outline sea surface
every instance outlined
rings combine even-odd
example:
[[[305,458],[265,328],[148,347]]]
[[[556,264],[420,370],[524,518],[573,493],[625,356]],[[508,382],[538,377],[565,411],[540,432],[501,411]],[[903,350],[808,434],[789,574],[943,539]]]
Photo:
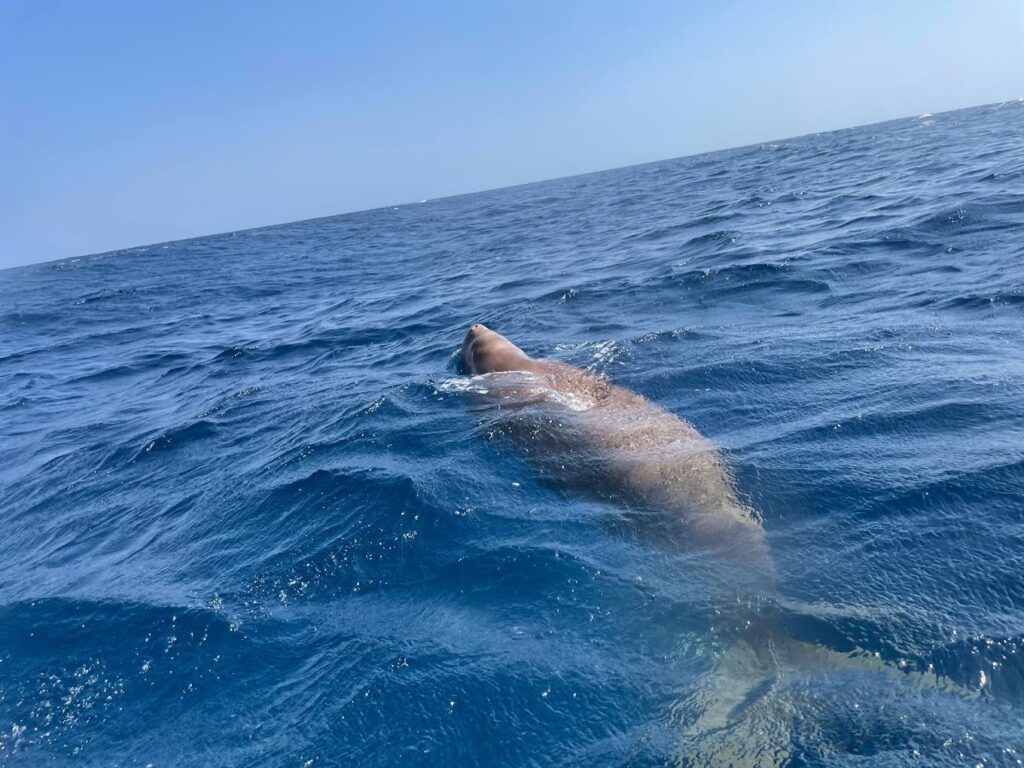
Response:
[[[0,766],[647,766],[684,763],[819,766],[1019,766],[1024,758],[1024,102],[1009,102],[447,199],[0,271]],[[481,320],[531,352],[600,372],[690,421],[723,450],[741,498],[761,515],[777,572],[777,592],[745,603],[710,594],[691,573],[693,552],[675,552],[605,526],[609,505],[543,480],[512,443],[486,429],[467,405],[455,357],[467,326]],[[810,651],[807,662],[779,662],[715,728],[703,728],[724,679],[741,675],[731,660],[763,620]]]

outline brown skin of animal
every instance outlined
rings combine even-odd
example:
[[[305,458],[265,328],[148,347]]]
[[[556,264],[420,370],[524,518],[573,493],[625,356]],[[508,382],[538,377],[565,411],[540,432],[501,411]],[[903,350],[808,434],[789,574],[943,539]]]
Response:
[[[734,587],[742,592],[773,593],[774,569],[764,531],[755,513],[739,500],[727,466],[717,448],[688,423],[636,393],[595,374],[558,361],[532,358],[502,335],[479,323],[469,327],[460,352],[461,371],[473,375],[495,374],[487,386],[490,407],[507,413],[508,434],[545,476],[618,506],[637,534],[661,547],[706,553],[732,565]],[[511,372],[529,374],[518,378]]]
[[[792,638],[777,621],[790,610],[778,611],[774,568],[764,531],[755,513],[738,499],[726,464],[718,450],[691,425],[633,391],[610,383],[603,377],[557,361],[532,358],[501,335],[477,323],[468,330],[459,358],[463,372],[481,377],[478,388],[490,426],[512,425],[504,431],[546,478],[612,503],[632,530],[612,526],[663,552],[687,554],[685,574],[706,592],[715,607],[715,633],[720,644],[707,684],[699,689],[696,719],[681,723],[683,739],[675,758],[678,765],[766,766],[787,764],[790,747],[789,713],[773,710],[773,701],[765,695],[783,671],[810,674],[844,669],[891,675],[902,683],[948,691],[972,700],[978,693],[930,672],[906,672],[855,646],[836,648]]]

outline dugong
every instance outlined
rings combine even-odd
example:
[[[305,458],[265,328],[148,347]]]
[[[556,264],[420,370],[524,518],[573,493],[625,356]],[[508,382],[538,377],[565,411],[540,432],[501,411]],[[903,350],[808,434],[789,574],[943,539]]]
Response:
[[[659,545],[709,553],[736,566],[729,577],[741,591],[772,592],[774,571],[764,531],[756,514],[739,500],[726,464],[716,446],[689,423],[637,393],[608,381],[605,377],[555,360],[533,358],[500,334],[479,323],[469,327],[460,351],[461,372],[480,377],[476,401],[496,415],[496,424],[550,480],[579,489],[615,504],[627,514],[633,529]]]
[[[679,724],[680,742],[674,757],[679,766],[781,766],[789,760],[795,716],[804,706],[802,680],[835,671],[883,674],[920,689],[933,689],[971,698],[976,694],[929,670],[904,670],[845,640],[836,648],[789,635],[787,619],[815,619],[816,607],[793,603],[776,594],[774,565],[758,515],[739,499],[722,453],[689,423],[632,390],[613,384],[604,377],[555,360],[533,358],[500,334],[478,323],[467,331],[459,355],[460,372],[474,376],[466,390],[473,395],[489,431],[509,437],[546,478],[605,500],[621,510],[630,528],[656,546],[695,554],[716,565],[708,596],[716,607],[713,633],[719,644],[709,671],[696,690],[674,705],[671,721]]]

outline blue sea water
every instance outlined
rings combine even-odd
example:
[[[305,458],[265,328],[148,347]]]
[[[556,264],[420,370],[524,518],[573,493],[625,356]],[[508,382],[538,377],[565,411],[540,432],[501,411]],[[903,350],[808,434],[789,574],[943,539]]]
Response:
[[[0,764],[15,766],[661,765],[678,761],[800,765],[1022,765],[1024,743],[1024,103],[1012,102],[435,201],[0,271]],[[466,408],[454,357],[467,325],[483,320],[529,351],[599,371],[689,420],[723,449],[742,498],[760,513],[778,573],[778,591],[755,606],[725,606],[691,576],[691,558],[612,531],[601,503],[543,481],[510,443],[488,433]],[[730,652],[721,616],[767,614],[827,660],[803,668],[780,665],[739,711],[715,731],[694,734]]]

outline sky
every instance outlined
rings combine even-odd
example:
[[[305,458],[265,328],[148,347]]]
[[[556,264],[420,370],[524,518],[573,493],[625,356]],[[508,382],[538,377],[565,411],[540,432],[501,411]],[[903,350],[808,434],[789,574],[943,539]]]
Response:
[[[1024,97],[1024,2],[1018,0],[705,1],[581,0],[306,2],[0,0],[0,268],[451,195],[663,159],[890,119]]]

